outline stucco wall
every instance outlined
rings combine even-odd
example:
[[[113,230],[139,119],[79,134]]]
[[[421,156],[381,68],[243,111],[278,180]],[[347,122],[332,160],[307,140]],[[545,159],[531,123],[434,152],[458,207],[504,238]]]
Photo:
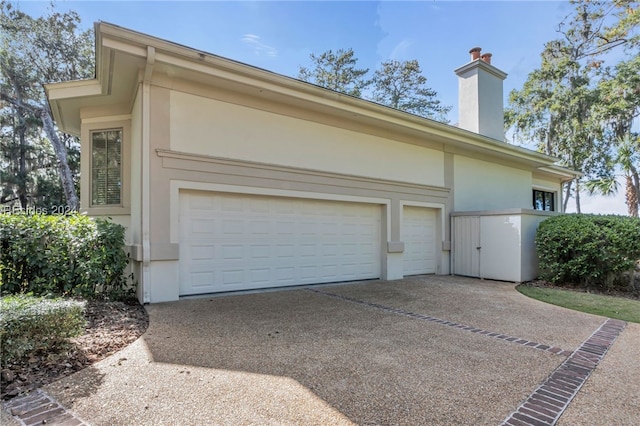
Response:
[[[558,179],[554,180],[547,178],[538,177],[534,176],[532,181],[533,187],[541,189],[552,192],[561,192],[561,185]]]
[[[471,158],[459,155],[455,155],[454,160],[454,211],[495,210],[517,208],[531,208],[532,200],[532,181],[531,172]]]
[[[477,67],[463,74],[459,80],[459,127],[499,140],[504,140],[503,86],[502,79]]]
[[[541,222],[552,216],[552,214],[540,212],[539,212],[522,215],[522,269],[521,275],[523,281],[535,279],[539,276],[539,259],[536,248],[535,239],[538,227]]]
[[[176,151],[294,167],[434,186],[444,186],[444,152],[420,147],[334,127],[184,93],[172,90],[170,112],[171,149]]]

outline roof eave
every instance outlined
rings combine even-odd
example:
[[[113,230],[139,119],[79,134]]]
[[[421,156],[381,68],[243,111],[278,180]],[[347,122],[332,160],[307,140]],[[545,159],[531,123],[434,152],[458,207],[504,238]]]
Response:
[[[311,108],[323,108],[348,113],[353,120],[375,121],[377,125],[395,129],[403,128],[409,131],[438,139],[446,145],[461,147],[522,161],[538,168],[544,167],[555,174],[564,173],[574,177],[576,173],[555,165],[556,158],[497,140],[449,125],[327,89],[299,80],[144,34],[104,22],[95,23],[96,43],[96,78],[91,80],[51,84],[46,86],[54,117],[62,130],[77,135],[80,130],[79,111],[65,112],[63,103],[65,99],[87,99],[108,94],[110,74],[114,73],[112,59],[113,51],[120,51],[136,57],[145,58],[148,46],[154,46],[156,63],[162,63],[233,82],[249,90],[269,91],[292,101],[296,99],[305,103]],[[64,118],[74,116],[73,121]]]

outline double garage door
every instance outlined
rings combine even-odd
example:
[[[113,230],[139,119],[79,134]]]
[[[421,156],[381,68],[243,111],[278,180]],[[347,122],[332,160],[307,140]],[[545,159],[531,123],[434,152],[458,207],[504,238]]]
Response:
[[[310,284],[380,278],[382,257],[381,205],[239,194],[185,191],[180,193],[180,294],[185,295]]]

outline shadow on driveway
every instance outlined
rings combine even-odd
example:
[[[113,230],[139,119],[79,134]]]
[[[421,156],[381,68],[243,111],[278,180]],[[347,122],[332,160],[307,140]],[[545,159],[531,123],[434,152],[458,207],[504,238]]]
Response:
[[[144,339],[155,361],[168,363],[291,378],[358,424],[452,424],[496,424],[503,419],[561,362],[563,358],[460,331],[332,298],[304,290],[295,290],[192,300],[149,307],[151,325]],[[428,292],[429,278],[395,282],[379,282],[323,287],[327,291],[348,293],[353,297],[392,305],[409,306],[414,312],[429,313],[435,303],[443,307],[444,301],[437,302],[437,293],[421,299],[416,293]],[[477,302],[464,308],[464,312],[481,309]],[[588,325],[581,334],[588,336],[591,331]]]
[[[62,381],[49,387],[49,392],[93,424],[349,424],[448,424],[498,425],[566,358],[551,353],[320,294],[305,289],[195,299],[148,306],[150,325],[146,334],[133,345],[98,365],[106,373],[104,385],[89,397],[72,397],[68,387],[74,383]],[[518,294],[511,284],[447,277],[426,276],[391,282],[372,282],[315,287],[324,291],[445,319],[572,349],[603,322],[603,318],[573,312],[531,300]],[[86,378],[80,372],[69,379],[81,384]]]

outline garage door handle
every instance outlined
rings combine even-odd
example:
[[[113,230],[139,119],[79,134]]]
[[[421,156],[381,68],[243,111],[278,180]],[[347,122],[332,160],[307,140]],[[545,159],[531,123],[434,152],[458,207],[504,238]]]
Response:
[[[475,248],[479,250],[482,248],[479,246],[477,247]]]

